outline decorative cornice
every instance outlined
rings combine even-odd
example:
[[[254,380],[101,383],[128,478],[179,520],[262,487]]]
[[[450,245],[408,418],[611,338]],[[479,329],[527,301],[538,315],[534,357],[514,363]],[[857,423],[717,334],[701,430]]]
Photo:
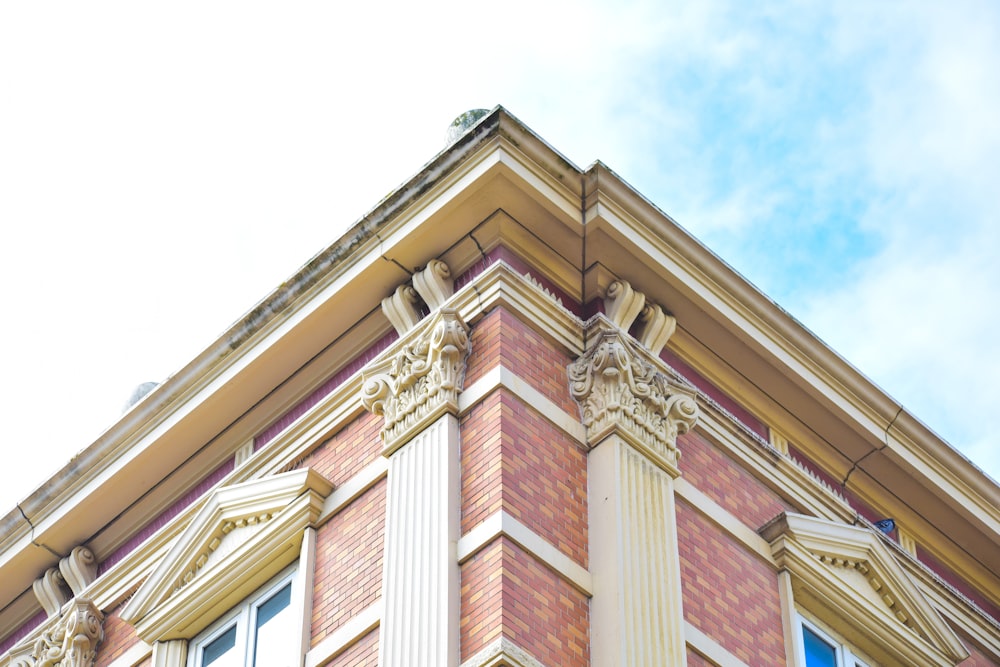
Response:
[[[593,340],[586,353],[568,369],[572,395],[580,405],[590,447],[594,447],[614,431],[672,468],[676,467],[679,456],[676,440],[678,435],[689,431],[697,422],[698,410],[694,392],[669,380],[630,339],[628,335],[617,329],[605,329],[589,335]]]
[[[441,309],[430,317],[425,328],[394,355],[386,358],[363,372],[363,405],[375,414],[384,416],[382,435],[386,456],[394,451],[427,424],[446,412],[458,414],[458,394],[462,391],[467,358],[470,351],[469,329],[455,309]]]
[[[33,643],[12,652],[11,667],[93,667],[96,658],[97,646],[104,638],[103,626],[104,616],[92,601],[78,598],[68,607],[59,621],[52,629],[44,631]]]

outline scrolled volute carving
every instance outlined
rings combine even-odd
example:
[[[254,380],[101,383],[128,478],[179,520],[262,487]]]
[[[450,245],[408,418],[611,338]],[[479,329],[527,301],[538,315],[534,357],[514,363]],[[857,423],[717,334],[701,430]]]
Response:
[[[97,647],[104,637],[103,626],[104,616],[91,600],[77,598],[68,606],[57,624],[50,629],[44,631],[30,644],[30,650],[18,650],[14,652],[13,667],[93,667],[96,659]]]
[[[454,289],[453,279],[449,268],[445,262],[433,258],[422,271],[416,272],[413,276],[413,286],[423,299],[429,309],[433,311],[443,305],[445,301],[452,296]]]
[[[642,310],[645,303],[645,296],[640,292],[635,291],[629,282],[619,279],[611,283],[607,288],[604,299],[606,315],[613,323],[624,331],[628,331],[630,327]]]
[[[71,551],[70,555],[60,561],[59,569],[64,579],[76,596],[80,595],[88,585],[96,579],[98,564],[94,553],[88,548],[84,546],[78,546]]]
[[[400,335],[404,334],[420,320],[420,315],[418,307],[420,298],[415,289],[411,285],[403,284],[398,287],[392,295],[382,300],[381,305],[383,312]]]
[[[430,421],[446,411],[457,412],[458,395],[461,391],[470,347],[468,328],[454,309],[442,309],[434,315],[427,328],[413,341],[404,345],[398,353],[363,374],[362,402],[367,409],[385,418],[381,436],[387,450],[393,450]]]
[[[604,331],[583,357],[569,367],[571,393],[581,406],[583,421],[591,446],[596,446],[609,432],[616,431],[675,465],[679,456],[676,438],[691,429],[697,421],[698,407],[692,391],[673,383],[641,354],[633,343],[619,331]]]

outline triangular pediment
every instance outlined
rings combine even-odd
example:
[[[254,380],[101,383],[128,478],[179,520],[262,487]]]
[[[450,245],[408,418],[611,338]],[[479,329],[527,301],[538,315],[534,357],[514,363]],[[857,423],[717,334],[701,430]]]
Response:
[[[870,645],[884,648],[905,664],[953,665],[968,656],[965,647],[877,535],[869,529],[786,512],[763,528],[760,533],[769,543],[778,566],[791,572],[796,603],[808,607],[816,615],[842,618],[855,626],[854,634],[868,637]]]
[[[140,637],[148,641],[190,637],[296,559],[305,528],[313,524],[321,513],[325,497],[332,491],[332,484],[312,469],[303,469],[217,489],[207,500],[123,610],[121,617],[135,626]]]

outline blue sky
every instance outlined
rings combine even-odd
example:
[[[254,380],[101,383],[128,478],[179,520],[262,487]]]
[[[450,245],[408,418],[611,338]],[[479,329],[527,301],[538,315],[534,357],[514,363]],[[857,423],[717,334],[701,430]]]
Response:
[[[515,0],[501,5],[485,3],[209,3],[8,3],[0,7],[0,214],[5,234],[0,263],[5,293],[2,408],[9,465],[0,470],[0,504],[10,507],[112,423],[134,385],[172,374],[255,303],[442,148],[446,125],[464,109],[502,104],[580,166],[601,159],[996,479],[1000,477],[1000,444],[989,419],[1000,405],[998,324],[1000,204],[1000,6],[992,2],[634,2],[561,4]]]

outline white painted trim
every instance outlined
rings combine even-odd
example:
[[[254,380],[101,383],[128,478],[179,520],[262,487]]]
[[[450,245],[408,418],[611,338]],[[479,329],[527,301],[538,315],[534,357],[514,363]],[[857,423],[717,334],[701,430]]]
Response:
[[[505,637],[501,637],[490,644],[461,664],[460,667],[497,667],[501,666],[510,667],[546,667],[526,651],[515,644]]]
[[[304,667],[317,667],[331,660],[349,648],[372,630],[380,625],[383,611],[382,601],[378,600],[352,617],[336,630],[327,636],[309,651],[305,656],[303,663]]]
[[[776,567],[770,545],[754,531],[749,528],[727,510],[682,477],[675,480],[675,492],[704,516],[721,528],[772,567]]]
[[[386,476],[388,469],[388,460],[380,456],[340,485],[326,498],[319,518],[316,523],[316,527],[320,527]]]
[[[458,562],[463,563],[501,536],[507,537],[540,561],[581,592],[591,597],[593,586],[590,572],[578,564],[529,528],[505,511],[501,510],[488,517],[459,540],[457,550]]]
[[[516,374],[502,365],[498,365],[488,371],[471,385],[463,390],[459,397],[459,414],[463,415],[480,402],[491,392],[502,387],[519,397],[539,414],[583,446],[586,442],[586,431],[579,418],[569,414],[561,407]]]
[[[745,663],[731,653],[710,637],[705,634],[689,622],[685,622],[685,641],[690,648],[717,667],[749,667]]]
[[[111,662],[107,667],[134,667],[151,655],[153,649],[152,646],[141,640],[129,648],[122,654]]]
[[[317,532],[315,528],[305,527],[298,562],[297,575],[293,581],[291,606],[298,616],[297,622],[300,632],[298,639],[299,644],[295,654],[297,662],[301,663],[311,644],[311,625],[313,606],[314,577],[316,562],[316,548]]]

